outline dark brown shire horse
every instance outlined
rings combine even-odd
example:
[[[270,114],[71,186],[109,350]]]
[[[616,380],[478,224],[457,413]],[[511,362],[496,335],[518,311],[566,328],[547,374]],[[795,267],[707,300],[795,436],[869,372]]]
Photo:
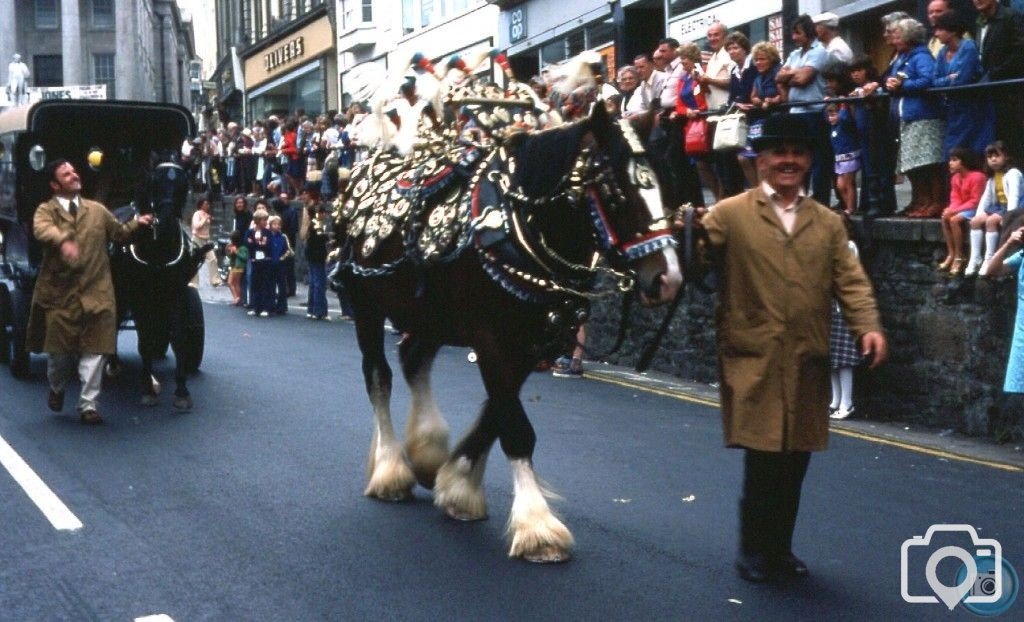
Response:
[[[434,490],[435,504],[456,520],[477,520],[487,517],[482,481],[488,452],[496,439],[513,467],[514,501],[508,523],[511,556],[541,562],[568,560],[574,537],[552,511],[531,463],[536,437],[518,393],[539,360],[555,355],[585,316],[598,276],[611,276],[623,291],[633,289],[646,305],[672,301],[682,280],[655,178],[644,159],[641,144],[630,125],[611,121],[600,104],[590,117],[558,128],[510,135],[489,145],[458,143],[454,138],[434,152],[447,154],[430,162],[411,153],[397,181],[389,176],[387,162],[401,157],[380,152],[354,170],[348,191],[336,204],[336,230],[342,242],[345,284],[352,300],[366,386],[376,419],[369,454],[367,496],[389,500],[405,499],[417,482]],[[448,428],[437,408],[429,383],[432,363],[441,345],[473,347],[488,396],[474,425],[449,453]],[[385,318],[407,335],[399,347],[402,373],[413,395],[403,448],[396,436],[389,407],[393,375],[384,355]],[[432,187],[447,180],[445,188],[425,198]]]

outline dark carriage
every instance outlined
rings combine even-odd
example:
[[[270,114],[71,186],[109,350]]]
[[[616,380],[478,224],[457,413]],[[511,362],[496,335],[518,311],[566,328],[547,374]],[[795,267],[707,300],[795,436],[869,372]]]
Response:
[[[154,152],[179,153],[182,143],[196,134],[195,122],[189,110],[177,105],[139,102],[74,100],[68,101],[43,101],[30,106],[9,109],[0,114],[0,283],[0,359],[10,365],[12,374],[21,378],[29,373],[29,356],[24,345],[34,285],[43,251],[32,235],[32,223],[36,207],[52,195],[44,169],[47,162],[58,157],[70,160],[82,176],[83,196],[98,200],[112,210],[132,204],[144,188]],[[194,371],[201,363],[204,340],[204,322],[198,291],[189,288],[183,329],[189,347],[185,348],[186,367]],[[136,286],[119,274],[116,260],[111,264],[119,301],[119,328],[135,328],[131,314],[120,302],[126,289]]]

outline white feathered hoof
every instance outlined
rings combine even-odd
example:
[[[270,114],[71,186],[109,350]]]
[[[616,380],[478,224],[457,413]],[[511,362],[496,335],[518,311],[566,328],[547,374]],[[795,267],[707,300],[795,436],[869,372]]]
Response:
[[[157,395],[148,393],[144,393],[140,400],[140,405],[147,407],[153,407],[159,404],[159,400]]]
[[[365,496],[382,500],[395,502],[410,499],[416,480],[412,471],[397,452],[388,452],[387,454],[377,459],[374,464],[370,474],[368,484],[364,492]]]
[[[193,401],[191,397],[187,395],[185,396],[175,396],[173,402],[174,407],[179,410],[188,410],[192,409],[193,405]]]
[[[434,504],[443,510],[448,517],[460,521],[472,521],[483,520],[487,518],[486,500],[481,483],[483,464],[474,470],[468,459],[460,457],[457,461],[445,463],[438,472],[434,492]]]
[[[408,439],[404,447],[413,473],[417,482],[422,486],[429,489],[434,488],[438,471],[449,458],[448,443],[448,434],[446,430],[440,430]]]
[[[570,560],[574,539],[567,527],[553,515],[548,513],[546,517],[540,518],[535,522],[527,522],[510,526],[512,541],[509,556],[513,558],[521,558],[532,563],[560,563]]]

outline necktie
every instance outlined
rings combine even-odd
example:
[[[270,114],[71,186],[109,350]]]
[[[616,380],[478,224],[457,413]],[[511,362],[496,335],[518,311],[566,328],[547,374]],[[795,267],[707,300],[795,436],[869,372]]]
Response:
[[[69,212],[72,217],[75,218],[77,217],[78,209],[78,205],[73,199],[69,204]]]

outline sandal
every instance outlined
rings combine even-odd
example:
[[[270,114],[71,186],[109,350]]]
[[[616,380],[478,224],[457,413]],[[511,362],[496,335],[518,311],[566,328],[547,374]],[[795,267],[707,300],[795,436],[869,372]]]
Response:
[[[952,255],[948,255],[937,267],[937,271],[946,271],[950,269],[954,261],[954,257]]]
[[[949,271],[950,275],[955,276],[962,275],[965,270],[966,259],[962,257],[958,257],[953,260]]]

